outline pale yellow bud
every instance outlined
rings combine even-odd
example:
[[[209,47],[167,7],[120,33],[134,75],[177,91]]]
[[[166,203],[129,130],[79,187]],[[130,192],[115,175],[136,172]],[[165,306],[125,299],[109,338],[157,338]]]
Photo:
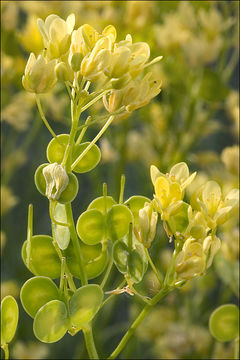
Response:
[[[46,195],[49,200],[58,200],[63,191],[65,190],[68,185],[69,181],[69,179],[65,169],[60,165],[56,163],[53,163],[48,165],[43,169],[43,173],[46,183]]]
[[[183,248],[177,256],[175,262],[175,268],[177,273],[180,278],[186,279],[190,279],[198,275],[202,275],[205,269],[206,260],[206,256],[203,250],[203,246],[192,238],[188,238],[184,243]]]
[[[44,93],[49,91],[55,86],[56,82],[56,77],[54,69],[56,64],[55,59],[47,63],[43,56],[39,55],[37,59],[33,53],[31,53],[28,60],[25,70],[25,74],[22,78],[22,83],[25,89],[30,92],[40,93]]]
[[[67,66],[64,62],[60,62],[55,66],[55,70],[56,76],[58,80],[63,82],[70,81],[72,78],[71,74]]]
[[[141,240],[143,244],[145,247],[149,247],[156,234],[156,228],[158,217],[158,213],[153,211],[153,205],[148,203],[145,203],[144,208],[140,209],[139,212],[140,235]]]

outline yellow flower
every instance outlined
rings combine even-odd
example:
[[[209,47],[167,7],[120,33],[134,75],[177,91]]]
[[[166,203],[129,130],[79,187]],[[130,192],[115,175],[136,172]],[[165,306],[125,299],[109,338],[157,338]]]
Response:
[[[100,39],[99,39],[90,53],[83,58],[81,65],[81,74],[88,80],[96,80],[102,75],[102,71],[110,65],[111,58],[110,57],[111,41],[109,37],[104,37]]]
[[[184,194],[184,190],[193,180],[196,175],[196,172],[189,176],[189,169],[185,163],[182,162],[175,165],[171,168],[170,173],[165,175],[166,174],[161,173],[153,164],[150,169],[151,177],[154,186],[155,192],[155,204],[162,217],[162,220],[168,220],[170,215],[176,213],[181,205]]]
[[[191,238],[187,239],[184,244],[182,249],[176,257],[175,262],[175,268],[177,273],[180,278],[186,279],[190,279],[196,276],[203,274],[205,269],[206,261],[206,256],[204,252],[203,247],[200,243],[195,241],[195,239],[191,237]]]
[[[55,86],[56,82],[56,77],[54,69],[57,61],[53,60],[47,63],[42,55],[39,55],[36,60],[35,54],[31,53],[28,60],[27,65],[26,63],[25,73],[22,78],[22,82],[23,86],[27,91],[37,93],[44,93],[49,91]]]
[[[215,229],[217,225],[223,224],[229,219],[230,211],[236,207],[239,201],[239,189],[232,189],[226,196],[224,200],[221,189],[218,183],[214,181],[209,181],[203,185],[192,195],[191,200],[192,206],[198,209],[196,210],[201,210],[206,220],[208,225],[211,229]]]
[[[65,54],[69,49],[71,41],[71,34],[73,30],[75,23],[75,15],[73,14],[69,15],[65,21],[58,16],[53,14],[46,18],[45,23],[42,19],[38,19],[37,23],[40,31],[42,35],[45,47],[47,48],[46,55],[50,60],[56,58],[56,59]]]
[[[43,43],[41,34],[37,26],[37,20],[36,16],[32,15],[30,15],[27,20],[27,22],[24,28],[21,32],[18,33],[18,37],[21,43],[26,50],[30,52],[31,51],[35,53],[40,53],[43,47]]]
[[[152,79],[152,75],[149,71],[145,76],[140,82],[136,81],[131,81],[124,92],[123,103],[126,107],[127,112],[131,112],[148,104],[151,100],[153,98],[159,94],[161,90],[159,81]]]

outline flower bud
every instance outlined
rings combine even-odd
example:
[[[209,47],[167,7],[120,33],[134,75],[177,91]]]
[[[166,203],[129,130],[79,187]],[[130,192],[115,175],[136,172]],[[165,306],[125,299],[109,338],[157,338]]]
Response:
[[[55,70],[56,76],[58,80],[63,82],[70,81],[72,77],[71,78],[71,74],[68,69],[67,66],[64,62],[60,62],[55,66]]]
[[[56,163],[52,163],[45,167],[44,166],[43,173],[46,183],[46,194],[45,194],[49,200],[58,200],[63,191],[65,190],[68,185],[69,181],[69,179],[65,169],[60,165]]]
[[[156,228],[158,217],[158,213],[153,211],[153,205],[148,203],[145,203],[144,208],[140,209],[139,212],[140,233],[140,235],[142,242],[145,247],[149,247],[156,234]]]
[[[33,53],[31,53],[28,60],[25,70],[25,73],[22,78],[22,82],[23,86],[27,91],[37,93],[44,93],[49,91],[55,86],[56,82],[56,77],[54,69],[56,63],[55,59],[47,63],[43,56],[39,55],[37,59]]]

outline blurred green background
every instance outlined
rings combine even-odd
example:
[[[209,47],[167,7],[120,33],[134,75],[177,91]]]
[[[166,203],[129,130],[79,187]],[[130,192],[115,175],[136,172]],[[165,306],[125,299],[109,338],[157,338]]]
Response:
[[[35,188],[33,178],[36,168],[46,160],[45,150],[51,136],[41,122],[35,103],[34,96],[23,89],[21,82],[29,52],[39,53],[42,48],[41,37],[36,24],[37,17],[44,19],[53,12],[65,19],[72,11],[76,17],[76,28],[87,22],[99,31],[111,23],[118,31],[118,41],[130,33],[135,41],[149,42],[152,57],[163,55],[162,61],[152,66],[153,75],[162,81],[162,91],[155,100],[126,119],[118,121],[110,127],[99,143],[102,153],[102,159],[98,167],[89,173],[78,176],[80,188],[79,193],[73,204],[73,209],[76,219],[94,198],[101,195],[103,181],[107,182],[109,194],[118,198],[121,173],[126,175],[125,199],[132,195],[139,194],[152,198],[153,190],[149,174],[149,166],[154,163],[164,173],[177,162],[186,161],[191,170],[198,170],[199,178],[190,187],[186,196],[203,182],[210,178],[221,184],[224,194],[234,187],[238,187],[239,133],[239,1],[1,1],[1,142],[2,146],[1,171],[1,214],[2,218],[1,241],[2,274],[1,287],[1,298],[9,294],[15,296],[20,306],[20,319],[17,333],[10,349],[13,359],[75,359],[86,358],[86,352],[81,333],[74,337],[66,335],[62,341],[54,344],[42,344],[34,338],[31,319],[23,310],[19,301],[19,292],[22,285],[30,275],[21,258],[21,248],[26,236],[27,215],[28,203],[34,203],[34,234],[50,234],[50,223],[48,213],[48,202]],[[233,344],[216,342],[211,336],[208,329],[208,320],[211,313],[217,306],[227,302],[238,303],[239,244],[238,213],[221,228],[218,235],[222,241],[222,246],[206,276],[192,280],[184,287],[168,296],[149,316],[141,326],[119,358],[133,358],[174,359],[233,358]],[[115,298],[97,317],[94,333],[101,357],[106,357],[117,344],[130,321],[142,306],[134,297],[124,294]],[[69,132],[69,105],[66,91],[60,86],[54,92],[42,96],[45,112],[56,134]],[[172,250],[161,226],[150,250],[152,256],[160,271],[164,272],[167,268]],[[153,295],[157,290],[153,275],[149,270],[140,289]],[[100,101],[88,113],[93,117],[104,110]],[[118,282],[116,270],[112,276],[107,286],[110,291]],[[91,139],[98,131],[97,125],[88,131],[86,140]]]

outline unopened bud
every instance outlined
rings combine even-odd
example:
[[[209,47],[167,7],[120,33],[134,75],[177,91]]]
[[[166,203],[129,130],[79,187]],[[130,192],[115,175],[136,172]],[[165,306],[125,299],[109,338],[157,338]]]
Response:
[[[139,212],[140,233],[140,236],[144,246],[149,247],[156,234],[156,228],[158,217],[158,213],[153,211],[153,205],[148,203],[145,203],[144,208],[140,209]]]
[[[60,62],[55,66],[55,70],[56,76],[59,81],[65,82],[71,80],[71,74],[70,74],[66,65],[64,62]]]
[[[83,58],[82,53],[81,55],[78,51],[78,53],[74,53],[72,56],[70,61],[71,67],[74,72],[78,72],[80,69],[81,63]]]

